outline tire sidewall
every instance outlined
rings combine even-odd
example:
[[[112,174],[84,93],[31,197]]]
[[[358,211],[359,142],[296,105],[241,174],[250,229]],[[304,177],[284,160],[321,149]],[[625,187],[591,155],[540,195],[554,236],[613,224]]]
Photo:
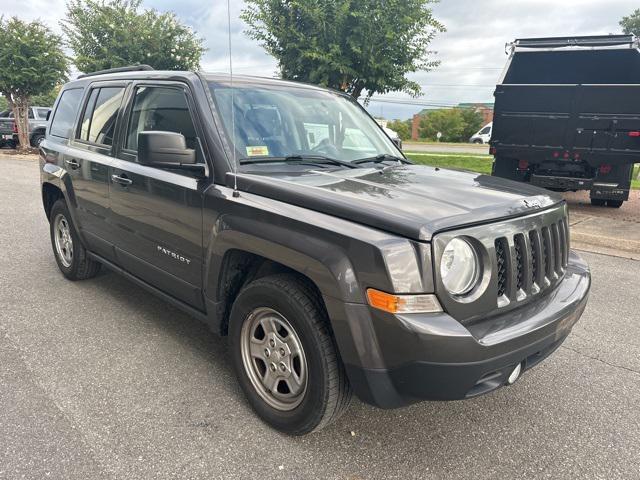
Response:
[[[239,295],[234,303],[231,313],[229,327],[229,340],[234,367],[240,384],[250,404],[267,423],[284,432],[295,434],[313,429],[321,421],[327,402],[328,386],[328,365],[309,319],[305,320],[308,314],[298,303],[274,287],[258,281],[245,288]],[[285,317],[296,332],[303,346],[307,368],[307,388],[303,402],[291,411],[279,411],[268,405],[259,395],[254,388],[245,370],[241,352],[241,335],[242,325],[252,311],[259,307],[268,307],[278,312]]]
[[[52,208],[50,215],[50,238],[56,262],[62,273],[68,278],[75,279],[79,267],[80,255],[80,249],[83,248],[77,233],[76,229],[65,202],[59,199]],[[65,266],[60,259],[55,243],[55,234],[54,230],[55,218],[59,215],[63,215],[70,227],[70,232],[73,244],[73,256],[71,264],[69,267]]]

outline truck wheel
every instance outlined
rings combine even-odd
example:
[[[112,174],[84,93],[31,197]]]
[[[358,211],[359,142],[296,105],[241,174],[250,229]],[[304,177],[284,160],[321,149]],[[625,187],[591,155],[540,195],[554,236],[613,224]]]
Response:
[[[480,139],[474,139],[473,142],[473,144],[483,144],[483,141]]]
[[[624,202],[621,200],[607,200],[607,206],[611,208],[620,208],[623,204]]]
[[[68,211],[66,203],[62,200],[58,200],[53,206],[50,215],[50,228],[51,240],[56,261],[61,271],[67,279],[74,280],[82,280],[94,277],[99,272],[101,264],[87,257],[86,251],[81,243]]]
[[[36,134],[32,137],[31,142],[33,147],[38,148],[42,142],[45,138],[46,137],[42,134]]]
[[[319,297],[301,277],[291,274],[279,274],[258,279],[245,286],[233,304],[230,318],[229,335],[233,362],[239,382],[250,404],[263,421],[283,432],[294,435],[302,435],[324,427],[336,419],[347,409],[351,396],[351,391],[330,331],[327,315]]]
[[[600,207],[604,207],[606,203],[606,200],[601,199],[597,199],[591,198],[591,205],[593,206]]]

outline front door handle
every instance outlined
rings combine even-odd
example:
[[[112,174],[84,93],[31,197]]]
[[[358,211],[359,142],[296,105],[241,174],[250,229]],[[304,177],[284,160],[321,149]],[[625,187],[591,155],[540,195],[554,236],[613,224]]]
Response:
[[[124,176],[119,176],[115,174],[111,176],[112,181],[115,183],[122,184],[120,185],[128,186],[132,184],[132,180],[123,175]]]
[[[73,160],[65,160],[64,163],[68,166],[73,169],[77,169],[80,168],[80,165],[78,161],[71,159]]]

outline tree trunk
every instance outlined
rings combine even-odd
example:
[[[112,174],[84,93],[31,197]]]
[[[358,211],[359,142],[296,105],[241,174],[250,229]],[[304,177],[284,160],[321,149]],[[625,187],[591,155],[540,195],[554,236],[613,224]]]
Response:
[[[23,151],[30,149],[29,134],[29,125],[28,120],[29,104],[28,99],[19,98],[11,102],[13,105],[14,119],[18,132],[18,137],[19,143],[18,150]]]

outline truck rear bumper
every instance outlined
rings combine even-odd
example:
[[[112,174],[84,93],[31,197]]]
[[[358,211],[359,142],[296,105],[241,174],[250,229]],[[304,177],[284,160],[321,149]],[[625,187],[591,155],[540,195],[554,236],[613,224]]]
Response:
[[[518,309],[464,326],[445,313],[395,316],[395,327],[388,318],[372,318],[378,338],[370,343],[379,347],[383,358],[389,358],[392,364],[378,368],[344,362],[353,390],[364,402],[383,408],[394,408],[422,400],[455,400],[469,398],[492,391],[506,384],[509,376],[519,364],[524,372],[542,361],[562,343],[584,311],[590,286],[590,275],[587,265],[572,252],[565,277],[554,290]]]
[[[566,177],[555,176],[535,175],[531,175],[530,184],[549,189],[584,190],[588,190],[592,188],[593,180],[591,179]]]

